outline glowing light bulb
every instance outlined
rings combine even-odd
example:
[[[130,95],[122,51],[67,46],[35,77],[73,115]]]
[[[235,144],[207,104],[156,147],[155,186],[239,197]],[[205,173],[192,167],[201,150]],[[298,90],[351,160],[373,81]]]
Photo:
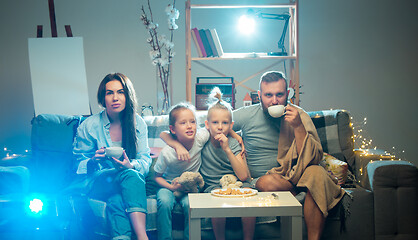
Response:
[[[30,201],[29,207],[31,211],[35,213],[40,213],[38,212],[42,211],[43,206],[43,202],[39,199],[34,199]]]
[[[246,15],[244,15],[239,18],[239,20],[238,27],[241,32],[245,34],[250,34],[254,32],[255,26],[255,20],[252,18]]]

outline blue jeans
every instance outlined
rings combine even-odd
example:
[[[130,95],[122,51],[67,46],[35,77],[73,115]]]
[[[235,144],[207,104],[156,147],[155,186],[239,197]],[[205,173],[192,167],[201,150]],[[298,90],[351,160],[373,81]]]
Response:
[[[189,224],[188,220],[189,212],[189,203],[187,195],[180,199],[179,200],[174,196],[172,191],[166,188],[160,188],[157,193],[157,218],[158,240],[172,240],[172,211],[176,202],[178,201],[181,204],[185,218],[184,227],[185,225],[184,234],[184,239],[189,239]]]
[[[145,185],[145,179],[142,174],[132,169],[127,169],[119,171],[115,169],[105,169],[93,174],[91,187],[88,193],[89,197],[101,200],[106,201],[107,205],[106,209],[109,222],[111,226],[111,236],[115,239],[131,239],[132,231],[130,221],[128,214],[132,212],[147,212],[147,205]]]

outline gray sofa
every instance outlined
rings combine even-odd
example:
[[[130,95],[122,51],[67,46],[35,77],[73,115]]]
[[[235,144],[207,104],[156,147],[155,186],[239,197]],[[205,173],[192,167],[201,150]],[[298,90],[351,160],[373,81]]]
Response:
[[[331,211],[327,219],[322,239],[418,239],[417,227],[418,223],[418,172],[417,167],[406,161],[385,161],[389,157],[376,154],[366,155],[354,149],[353,136],[349,112],[342,110],[325,110],[327,111],[308,112],[317,128],[324,151],[347,163],[352,174],[352,181],[343,186],[352,197],[350,209],[346,214],[340,204]],[[84,119],[80,116],[46,115],[38,115],[32,122],[32,158],[29,167],[31,174],[32,191],[39,191],[47,193],[56,194],[69,185],[74,177],[74,169],[71,151],[72,143],[75,131],[79,123]],[[70,238],[107,239],[107,224],[105,216],[106,203],[83,196],[69,196],[65,201],[70,204],[61,204],[70,208],[73,214],[69,214],[68,223]],[[168,116],[155,116],[144,118],[148,126],[149,147],[161,147],[165,145],[159,138],[159,133],[164,130],[168,130]],[[147,219],[147,229],[151,238],[156,238],[156,203],[155,196],[156,186],[150,177],[147,177],[148,212]],[[256,227],[256,239],[280,239],[280,219],[267,219],[259,218]],[[180,211],[176,211],[173,215],[173,237],[182,239],[183,217]],[[232,219],[227,222],[227,239],[240,239],[240,227],[237,220]],[[214,239],[209,222],[205,220],[202,224],[202,237],[206,239]],[[198,123],[202,127],[207,112],[198,112]]]

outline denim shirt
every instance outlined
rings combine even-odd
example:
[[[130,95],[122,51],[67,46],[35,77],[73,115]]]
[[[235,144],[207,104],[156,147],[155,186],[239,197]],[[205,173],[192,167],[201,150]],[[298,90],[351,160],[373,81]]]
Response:
[[[101,112],[91,116],[81,123],[77,130],[77,133],[73,145],[73,153],[77,161],[77,174],[87,174],[87,162],[95,155],[95,151],[103,147],[108,147],[112,146],[112,142],[109,131],[110,125],[109,119],[105,110]],[[135,124],[137,140],[137,150],[136,159],[130,159],[131,163],[137,171],[145,177],[148,173],[151,165],[150,149],[148,145],[148,132],[146,123],[137,113],[136,115]]]

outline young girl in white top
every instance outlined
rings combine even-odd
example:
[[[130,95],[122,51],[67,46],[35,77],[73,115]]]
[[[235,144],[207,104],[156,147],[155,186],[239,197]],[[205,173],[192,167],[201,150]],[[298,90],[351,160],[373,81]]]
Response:
[[[190,160],[179,160],[175,149],[169,146],[165,146],[161,152],[154,167],[155,173],[154,179],[161,187],[157,192],[157,217],[158,239],[171,239],[172,225],[171,218],[173,208],[177,200],[182,206],[184,211],[185,220],[184,239],[188,239],[189,232],[188,215],[188,199],[187,195],[180,199],[176,199],[173,192],[183,187],[177,182],[173,181],[174,178],[179,177],[184,171],[198,172],[201,164],[201,150],[209,138],[209,134],[207,130],[203,129],[197,131],[196,122],[195,109],[193,105],[186,103],[181,103],[176,105],[170,110],[169,117],[169,123],[170,133],[166,132],[161,134],[162,139],[167,141],[167,136],[176,142],[172,145],[179,145],[188,151]]]

